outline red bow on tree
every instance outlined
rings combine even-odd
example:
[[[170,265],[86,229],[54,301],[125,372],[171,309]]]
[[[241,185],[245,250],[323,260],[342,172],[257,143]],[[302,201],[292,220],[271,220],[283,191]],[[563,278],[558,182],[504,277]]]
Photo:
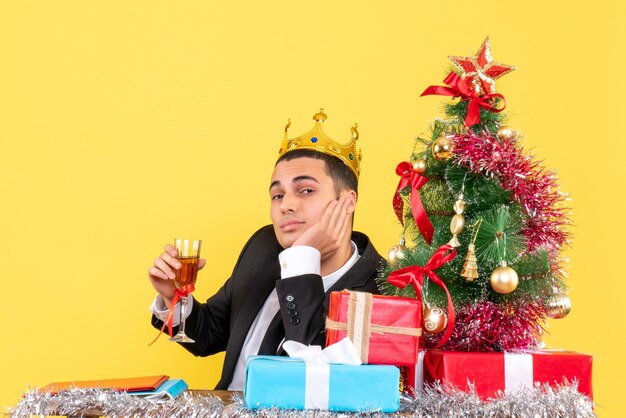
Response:
[[[469,127],[480,122],[480,106],[492,112],[498,113],[504,110],[506,103],[504,97],[498,93],[490,93],[479,96],[469,87],[457,73],[451,72],[443,81],[449,86],[429,86],[420,96],[431,95],[438,95],[458,97],[469,102],[467,113],[465,120],[465,126]],[[491,99],[496,98],[502,99],[502,108],[497,108],[491,105]]]
[[[404,209],[404,205],[400,191],[410,185],[410,201],[412,213],[420,232],[430,246],[433,236],[434,228],[425,211],[419,195],[419,189],[429,180],[412,169],[412,165],[408,162],[402,162],[396,167],[396,172],[401,178],[397,187],[393,200],[393,204],[394,210],[400,222],[404,225],[403,213]]]
[[[441,347],[451,336],[454,328],[455,318],[454,308],[451,296],[445,284],[441,279],[434,271],[453,259],[456,255],[456,249],[449,245],[445,244],[437,249],[437,250],[431,257],[425,266],[411,266],[392,272],[388,277],[388,282],[399,288],[403,288],[411,284],[415,290],[417,298],[421,298],[421,288],[422,290],[425,274],[434,283],[443,289],[447,295],[448,303],[448,323],[444,335],[435,348]]]

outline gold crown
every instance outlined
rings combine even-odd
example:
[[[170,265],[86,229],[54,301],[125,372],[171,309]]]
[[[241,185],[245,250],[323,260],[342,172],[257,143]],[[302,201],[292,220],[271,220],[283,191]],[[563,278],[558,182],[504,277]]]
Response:
[[[360,172],[360,162],[362,158],[361,150],[355,146],[359,136],[356,123],[351,129],[351,139],[345,144],[339,144],[326,135],[323,131],[322,126],[327,118],[323,108],[312,117],[316,123],[312,129],[303,135],[290,139],[288,137],[288,131],[291,124],[291,120],[289,120],[285,128],[285,133],[279,153],[279,158],[288,152],[300,149],[308,149],[316,151],[338,158],[353,171],[358,179]]]

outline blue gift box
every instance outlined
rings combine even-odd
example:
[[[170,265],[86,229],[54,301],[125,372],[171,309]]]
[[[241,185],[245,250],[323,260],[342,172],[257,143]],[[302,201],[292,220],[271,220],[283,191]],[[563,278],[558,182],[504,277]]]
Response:
[[[396,412],[399,407],[399,370],[396,366],[378,365],[354,365],[332,364],[328,365],[308,364],[301,360],[278,356],[251,356],[248,360],[246,370],[246,380],[244,390],[244,398],[247,406],[252,409],[277,407],[284,409],[326,409],[332,411],[349,411],[356,412],[369,411]],[[319,402],[320,396],[325,400]]]

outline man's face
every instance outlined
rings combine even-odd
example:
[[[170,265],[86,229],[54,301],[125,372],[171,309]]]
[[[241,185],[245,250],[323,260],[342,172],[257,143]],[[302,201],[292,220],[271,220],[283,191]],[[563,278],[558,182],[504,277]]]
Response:
[[[271,206],[270,213],[275,233],[281,246],[285,248],[291,247],[298,237],[320,220],[329,203],[338,198],[332,178],[327,174],[325,162],[317,159],[303,157],[286,161],[282,161],[277,164],[272,175],[270,188]]]

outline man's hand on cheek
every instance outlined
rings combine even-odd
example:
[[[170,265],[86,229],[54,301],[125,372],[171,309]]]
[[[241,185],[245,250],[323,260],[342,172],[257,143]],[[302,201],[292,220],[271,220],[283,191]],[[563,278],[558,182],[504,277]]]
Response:
[[[314,247],[320,251],[322,259],[340,248],[351,228],[352,217],[355,207],[355,201],[353,197],[349,195],[330,202],[327,207],[319,222],[312,226],[299,237],[292,246],[303,245]]]

